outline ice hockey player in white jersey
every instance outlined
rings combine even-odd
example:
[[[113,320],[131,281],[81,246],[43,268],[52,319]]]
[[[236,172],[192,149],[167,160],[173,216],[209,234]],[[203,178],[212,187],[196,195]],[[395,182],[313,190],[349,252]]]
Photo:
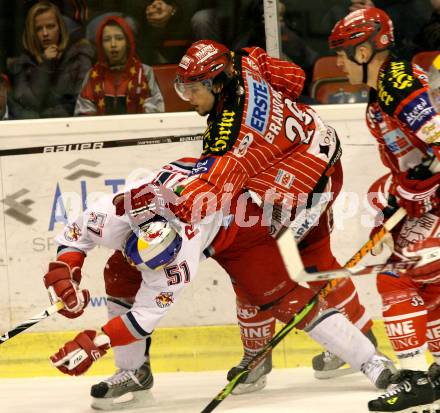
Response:
[[[128,407],[146,407],[150,398],[153,380],[148,361],[144,357],[146,341],[161,319],[175,302],[181,291],[195,278],[200,260],[212,256],[226,269],[233,282],[234,289],[244,294],[250,303],[270,311],[279,321],[286,322],[314,298],[315,292],[292,281],[287,272],[276,242],[269,234],[269,228],[262,219],[262,209],[252,202],[240,202],[240,198],[249,199],[245,191],[230,201],[228,211],[222,209],[208,216],[198,224],[192,225],[178,221],[168,222],[156,214],[138,227],[133,227],[127,215],[118,215],[111,196],[104,196],[96,204],[92,205],[74,222],[66,227],[56,238],[59,245],[57,261],[50,263],[44,281],[53,301],[62,300],[66,306],[61,313],[72,318],[81,315],[89,300],[89,293],[80,286],[82,264],[87,253],[97,245],[122,252],[128,261],[140,269],[142,280],[132,306],[118,313],[109,310],[109,320],[99,331],[87,330],[80,333],[51,357],[52,364],[65,374],[81,375],[112,346],[115,354],[115,363],[120,370],[112,377],[92,389],[93,407],[106,410]],[[374,345],[340,313],[322,300],[314,305],[298,326],[324,347],[366,375],[376,387],[386,387],[392,369],[387,359],[377,354]],[[173,187],[180,179],[188,178],[188,171],[178,163],[171,163],[160,170],[154,181]],[[133,400],[127,404],[117,405],[118,398],[128,392],[132,392]],[[247,224],[250,218],[257,218],[254,225],[242,225],[244,216]]]

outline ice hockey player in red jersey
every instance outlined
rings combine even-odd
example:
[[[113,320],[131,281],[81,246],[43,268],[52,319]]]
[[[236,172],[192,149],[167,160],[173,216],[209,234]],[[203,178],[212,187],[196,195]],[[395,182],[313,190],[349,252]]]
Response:
[[[144,407],[149,404],[153,382],[149,361],[145,356],[146,342],[154,329],[176,301],[181,292],[196,277],[199,261],[211,255],[227,269],[235,288],[251,304],[268,310],[271,316],[286,323],[314,297],[314,291],[299,285],[290,279],[276,243],[263,219],[263,210],[251,201],[245,191],[232,198],[228,212],[223,208],[196,224],[189,224],[175,219],[171,224],[157,214],[149,214],[147,221],[136,227],[126,214],[119,214],[113,203],[114,195],[102,196],[55,238],[59,245],[57,260],[50,263],[44,281],[52,301],[62,300],[66,306],[61,313],[71,319],[80,316],[88,302],[89,293],[81,285],[81,267],[86,255],[97,245],[119,251],[109,259],[105,274],[106,290],[111,297],[108,304],[109,320],[100,331],[86,330],[64,345],[50,360],[64,374],[79,375],[87,371],[93,362],[104,356],[109,347],[113,347],[118,370],[115,375],[92,387],[93,407],[103,410],[131,407]],[[372,343],[338,311],[323,299],[314,305],[298,326],[320,344],[342,358],[354,368],[363,372],[374,385],[384,388],[391,374],[391,366],[387,359],[377,353]],[[176,161],[164,166],[153,178],[146,181],[155,185],[160,183],[172,189],[188,177],[188,162]],[[128,262],[136,266],[137,274],[122,263],[122,254]],[[132,392],[132,400],[125,403],[118,398]],[[247,268],[236,264],[244,261]]]
[[[329,38],[329,46],[337,52],[337,63],[347,75],[351,84],[364,84],[370,86],[370,97],[366,113],[367,125],[378,144],[381,159],[392,175],[388,204],[382,213],[387,217],[400,206],[407,210],[407,219],[393,231],[394,246],[390,260],[421,258],[415,269],[402,273],[384,273],[377,276],[377,287],[383,303],[383,315],[387,332],[402,369],[393,379],[396,386],[389,392],[369,402],[369,410],[377,412],[393,412],[428,409],[432,402],[440,398],[440,337],[438,330],[440,323],[440,261],[430,254],[440,248],[440,203],[439,194],[440,174],[437,166],[440,155],[440,115],[435,111],[429,98],[426,73],[419,67],[394,55],[391,51],[394,39],[392,22],[385,12],[377,8],[367,8],[350,13],[335,25]],[[427,372],[425,352],[427,346],[435,360]]]
[[[177,93],[184,99],[189,101],[200,115],[208,115],[208,125],[203,138],[203,153],[190,178],[178,189],[180,205],[168,204],[176,216],[187,222],[194,222],[209,211],[218,209],[225,193],[231,196],[245,187],[256,195],[264,205],[275,205],[274,214],[283,208],[289,212],[280,214],[290,222],[291,214],[296,216],[295,238],[299,244],[302,256],[309,270],[322,270],[339,267],[330,249],[331,214],[328,201],[319,203],[319,195],[342,183],[342,173],[340,161],[341,149],[335,130],[323,122],[311,107],[295,102],[303,89],[304,75],[302,69],[293,63],[273,58],[260,48],[249,48],[234,52],[215,42],[202,40],[193,44],[182,58],[177,71],[175,86]],[[248,332],[257,327],[266,332],[265,341],[269,340],[275,328],[275,319],[251,307],[238,294],[238,315],[245,352],[243,361],[264,345],[264,340],[250,340]],[[330,298],[333,306],[339,309],[376,344],[371,328],[372,323],[361,304],[351,280],[346,280]],[[331,377],[345,363],[330,353],[322,353],[312,360],[317,377]],[[140,211],[151,202],[147,187],[132,192],[133,198],[127,208]],[[205,194],[209,194],[205,203],[199,203]],[[274,237],[281,226],[272,229]],[[257,383],[252,389],[261,387],[262,383]]]

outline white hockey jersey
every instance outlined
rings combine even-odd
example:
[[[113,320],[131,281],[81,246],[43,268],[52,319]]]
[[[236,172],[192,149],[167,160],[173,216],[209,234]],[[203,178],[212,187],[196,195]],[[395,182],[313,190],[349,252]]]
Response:
[[[115,320],[111,320],[103,329],[110,337],[112,345],[121,345],[144,338],[150,334],[177,298],[182,289],[193,280],[197,273],[199,262],[205,257],[203,253],[211,244],[222,226],[223,217],[220,211],[196,225],[181,223],[182,246],[175,260],[159,270],[141,270],[143,280],[132,308],[129,312]],[[58,258],[62,260],[62,255],[71,252],[81,252],[86,254],[96,246],[102,246],[114,250],[123,250],[123,245],[132,231],[128,216],[117,216],[115,207],[112,202],[115,195],[105,195],[92,205],[72,223],[68,225],[56,236],[55,240],[60,246]],[[182,179],[187,178],[188,173],[175,162],[168,165],[157,174],[153,181],[158,179],[170,188]]]

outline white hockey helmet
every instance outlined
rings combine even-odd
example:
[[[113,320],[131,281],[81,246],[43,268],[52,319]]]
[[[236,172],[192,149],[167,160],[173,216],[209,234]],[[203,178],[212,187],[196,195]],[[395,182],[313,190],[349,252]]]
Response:
[[[173,261],[181,249],[182,243],[182,239],[179,235],[164,218],[157,216],[157,219],[142,226],[137,233],[133,232],[129,235],[125,243],[123,253],[129,263],[135,266],[140,270],[159,270],[164,266]]]

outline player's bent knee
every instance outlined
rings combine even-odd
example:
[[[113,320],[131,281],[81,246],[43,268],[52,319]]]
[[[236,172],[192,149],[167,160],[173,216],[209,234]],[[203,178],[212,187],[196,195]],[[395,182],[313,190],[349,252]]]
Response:
[[[270,308],[274,317],[283,322],[288,323],[294,315],[300,312],[309,302],[314,296],[313,291],[299,285],[287,294],[279,301]],[[297,326],[298,329],[302,329],[315,318],[320,308],[318,302]]]
[[[404,275],[398,275],[390,273],[381,273],[377,275],[376,283],[378,292],[381,295],[393,293],[396,291],[416,290],[417,288],[412,280]]]
[[[326,319],[337,314],[342,314],[335,308],[329,308],[322,311],[316,311],[313,318],[309,319],[308,323],[304,326],[303,330],[308,333],[310,332]]]
[[[127,262],[120,251],[116,251],[108,260],[104,269],[104,275],[105,287],[107,295],[114,297],[134,297],[139,289],[142,281],[142,275],[138,270]]]

